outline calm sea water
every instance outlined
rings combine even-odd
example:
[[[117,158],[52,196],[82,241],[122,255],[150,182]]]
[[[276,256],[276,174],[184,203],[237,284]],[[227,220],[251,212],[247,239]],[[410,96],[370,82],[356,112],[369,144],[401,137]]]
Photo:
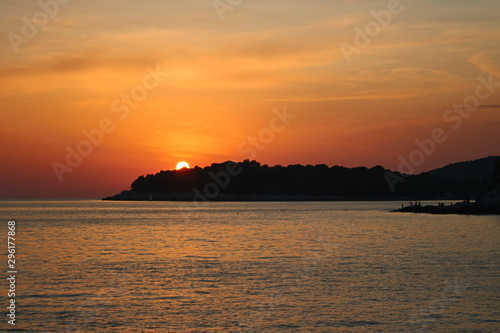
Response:
[[[500,332],[500,216],[442,216],[390,213],[390,209],[400,207],[400,202],[323,202],[211,203],[203,207],[192,207],[172,202],[36,201],[0,202],[3,229],[2,246],[6,250],[7,220],[14,219],[17,223],[16,329],[32,332],[425,332]],[[4,277],[1,291],[4,310],[7,305],[7,284]],[[7,251],[3,250],[5,260],[3,277],[7,275]],[[0,329],[10,329],[5,314]]]

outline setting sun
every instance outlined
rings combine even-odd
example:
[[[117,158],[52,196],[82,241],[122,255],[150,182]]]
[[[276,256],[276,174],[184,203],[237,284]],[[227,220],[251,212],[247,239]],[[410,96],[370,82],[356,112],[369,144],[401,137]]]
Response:
[[[178,163],[177,162],[176,169],[177,170],[179,170],[185,168],[189,168],[189,164],[187,162],[183,161],[182,161]]]

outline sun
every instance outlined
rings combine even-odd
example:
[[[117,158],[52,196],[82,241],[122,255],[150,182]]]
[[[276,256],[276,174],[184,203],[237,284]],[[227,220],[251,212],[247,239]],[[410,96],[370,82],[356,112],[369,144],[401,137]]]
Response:
[[[179,170],[184,168],[188,168],[190,167],[188,163],[184,161],[179,161],[181,162],[177,163],[176,168],[176,170]]]

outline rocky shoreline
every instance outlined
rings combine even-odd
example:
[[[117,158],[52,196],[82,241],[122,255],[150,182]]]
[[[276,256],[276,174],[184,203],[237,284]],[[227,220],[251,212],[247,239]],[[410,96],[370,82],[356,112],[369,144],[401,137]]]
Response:
[[[416,213],[439,214],[451,214],[474,215],[481,215],[500,214],[500,207],[494,206],[485,205],[478,203],[473,203],[462,202],[449,205],[440,204],[436,206],[434,205],[427,205],[423,206],[418,204],[404,207],[391,211],[394,212],[405,212]]]

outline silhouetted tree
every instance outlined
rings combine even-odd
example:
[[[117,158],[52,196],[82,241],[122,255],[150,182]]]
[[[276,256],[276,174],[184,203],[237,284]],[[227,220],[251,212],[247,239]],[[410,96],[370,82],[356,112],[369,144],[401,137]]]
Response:
[[[496,162],[494,170],[492,179],[494,183],[500,183],[500,160]]]
[[[403,183],[398,184],[394,193],[390,189],[384,176],[387,170],[380,166],[369,168],[364,167],[348,168],[337,166],[329,167],[325,164],[311,165],[302,165],[298,164],[286,166],[277,165],[270,167],[253,160],[245,160],[236,164],[242,170],[238,175],[230,177],[230,181],[223,186],[219,186],[219,195],[249,195],[253,194],[270,195],[297,195],[321,198],[339,198],[348,200],[365,199],[393,199],[406,197],[420,200],[426,198],[442,198],[448,196],[456,198],[468,196],[472,193],[476,193],[479,185],[471,179],[458,180],[428,173],[406,176]],[[152,193],[173,194],[178,193],[193,193],[193,189],[198,188],[201,192],[209,182],[214,182],[214,175],[224,173],[231,161],[221,163],[214,163],[207,167],[166,171],[140,176],[131,184],[131,190],[137,193],[147,194]],[[495,165],[494,182],[500,182],[500,162]]]

